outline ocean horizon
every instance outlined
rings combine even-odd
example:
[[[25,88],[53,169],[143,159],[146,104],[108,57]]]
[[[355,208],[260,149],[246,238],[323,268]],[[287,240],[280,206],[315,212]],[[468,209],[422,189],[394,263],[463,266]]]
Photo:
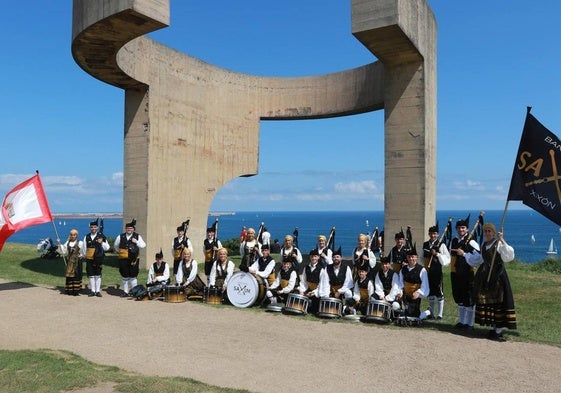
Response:
[[[299,234],[298,242],[299,249],[305,254],[314,247],[318,235],[322,234],[328,236],[332,227],[336,226],[335,237],[335,248],[341,246],[343,255],[350,256],[357,242],[357,237],[359,233],[372,234],[376,228],[383,229],[383,211],[234,211],[223,212],[216,211],[209,213],[208,227],[218,218],[218,238],[223,241],[238,237],[243,226],[257,228],[263,221],[271,234],[271,240],[278,239],[281,244],[285,234],[292,234],[297,227]],[[546,253],[552,238],[555,244],[561,244],[561,227],[532,210],[508,210],[504,228],[505,240],[514,247],[517,260],[530,263],[540,261],[548,257]],[[96,217],[104,217],[106,236],[114,238],[123,231],[123,219],[121,213],[54,213],[54,223],[61,238],[65,238],[68,230],[75,228],[79,230],[81,237],[88,232],[89,222]],[[47,237],[57,238],[52,223],[46,223],[21,230],[10,237],[7,242],[34,244]],[[480,211],[456,210],[439,210],[436,215],[441,232],[451,216],[454,223],[459,219],[465,219],[470,213],[470,230]],[[483,221],[494,223],[498,230],[503,214],[503,210],[487,210]],[[394,243],[392,234],[386,234],[385,239],[385,250],[387,253]],[[202,247],[203,239],[190,239],[195,247]],[[428,236],[422,239],[412,239],[418,244],[427,240]],[[170,245],[176,233],[170,233]],[[409,225],[404,222],[404,229]]]

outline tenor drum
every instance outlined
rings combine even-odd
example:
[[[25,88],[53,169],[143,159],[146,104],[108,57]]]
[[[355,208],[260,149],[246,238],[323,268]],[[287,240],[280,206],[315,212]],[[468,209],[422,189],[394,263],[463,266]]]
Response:
[[[164,295],[164,300],[165,302],[174,303],[182,303],[186,301],[186,297],[184,288],[180,286],[168,286],[165,288]]]
[[[227,292],[228,298],[232,305],[242,308],[253,306],[255,304],[260,305],[264,298],[268,287],[268,285],[265,279],[259,276],[247,272],[239,271],[233,274],[227,285]]]
[[[389,323],[391,320],[391,304],[387,302],[374,299],[371,299],[368,304],[366,314],[364,317],[364,321],[368,322],[385,323]]]
[[[317,314],[318,317],[331,318],[340,318],[342,315],[342,300],[335,298],[321,298],[319,305],[319,310]]]
[[[156,285],[155,285],[148,287],[148,296],[151,300],[154,299],[158,298],[162,296],[164,292],[164,287],[162,284],[158,284]]]
[[[212,287],[205,287],[204,290],[203,302],[205,303],[212,304],[221,304],[222,295],[222,291],[221,288],[214,286],[210,286]]]
[[[286,313],[292,314],[296,314],[300,315],[307,314],[307,311],[309,303],[309,299],[305,296],[299,294],[293,293],[289,293],[284,307],[283,307],[282,311]]]

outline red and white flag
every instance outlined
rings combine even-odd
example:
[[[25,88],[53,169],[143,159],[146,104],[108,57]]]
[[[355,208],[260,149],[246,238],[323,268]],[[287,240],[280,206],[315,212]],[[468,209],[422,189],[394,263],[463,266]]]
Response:
[[[38,172],[36,175],[14,187],[5,197],[2,203],[0,215],[0,252],[5,242],[9,236],[18,231],[27,227],[52,221],[52,216],[42,184]]]

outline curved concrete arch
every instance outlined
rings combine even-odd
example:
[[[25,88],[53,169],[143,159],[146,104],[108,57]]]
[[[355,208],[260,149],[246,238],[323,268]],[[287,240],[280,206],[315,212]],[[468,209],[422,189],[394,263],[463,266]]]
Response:
[[[410,224],[420,237],[434,219],[434,187],[426,185],[426,180],[434,178],[435,102],[435,69],[432,62],[436,56],[431,34],[435,36],[434,17],[423,0],[421,8],[405,6],[398,0],[353,0],[353,34],[382,60],[353,69],[324,75],[295,78],[278,78],[248,75],[223,69],[181,53],[142,35],[169,25],[169,0],[106,0],[99,2],[74,0],[72,53],[76,62],[94,77],[125,90],[124,216],[137,218],[139,231],[147,238],[149,256],[170,243],[177,225],[187,217],[191,217],[190,237],[197,243],[203,239],[209,208],[216,191],[232,178],[258,174],[259,120],[310,119],[349,115],[386,108],[386,195],[393,195],[385,201],[386,231]],[[416,183],[419,187],[413,199],[395,179]],[[407,196],[408,206],[404,208],[399,195]],[[197,245],[195,255],[200,260],[203,253]],[[430,28],[422,28],[421,18]],[[409,131],[415,138],[408,137],[403,131]]]

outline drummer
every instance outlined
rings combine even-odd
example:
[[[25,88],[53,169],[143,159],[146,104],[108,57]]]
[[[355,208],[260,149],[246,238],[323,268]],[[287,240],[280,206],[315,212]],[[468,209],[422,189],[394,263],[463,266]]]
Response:
[[[268,285],[272,285],[275,280],[275,270],[276,262],[270,255],[270,248],[269,244],[263,244],[261,247],[262,256],[261,256],[249,267],[248,271],[252,274],[257,275],[268,281]]]
[[[420,311],[421,298],[426,298],[429,293],[428,275],[426,269],[417,262],[418,257],[415,244],[412,248],[407,251],[407,265],[400,270],[400,282],[401,280],[404,295],[403,298],[404,307],[406,316],[418,318],[422,320],[430,315],[430,310]]]
[[[275,280],[267,292],[267,297],[272,305],[277,305],[279,300],[285,302],[288,295],[290,293],[295,289],[297,278],[297,273],[293,266],[290,258],[286,257],[283,260],[281,269]]]
[[[397,311],[401,309],[401,300],[402,294],[399,276],[391,267],[390,259],[387,257],[381,257],[381,269],[376,274],[374,278],[374,293],[373,297],[374,299],[387,302],[391,304],[394,311]]]
[[[332,264],[327,265],[326,269],[329,285],[329,296],[337,299],[346,300],[351,299],[353,295],[352,291],[353,285],[352,275],[350,267],[342,265],[342,259],[341,246],[340,248],[332,253]]]
[[[147,282],[147,286],[162,285],[166,286],[169,282],[170,277],[169,266],[163,259],[163,254],[160,248],[160,252],[156,253],[155,256],[156,261],[151,265],[149,270]]]
[[[302,295],[308,297],[310,300],[310,304],[308,308],[308,313],[316,313],[319,308],[319,302],[322,297],[327,298],[329,295],[329,280],[326,271],[319,262],[320,257],[317,249],[314,249],[309,252],[310,263],[304,268],[298,288],[298,292]]]
[[[348,306],[347,311],[348,314],[356,315],[358,310],[362,315],[366,315],[367,307],[371,297],[374,293],[374,286],[372,282],[368,277],[370,269],[371,268],[365,264],[358,267],[358,278],[355,282],[353,288],[353,297],[346,302]]]
[[[181,259],[176,276],[176,283],[185,289],[185,296],[189,296],[195,295],[204,296],[204,289],[206,286],[198,274],[198,262],[192,258],[192,251],[188,248],[184,248],[182,252]]]
[[[228,259],[228,252],[226,248],[223,247],[218,249],[217,254],[217,260],[213,264],[210,274],[209,281],[209,286],[215,286],[221,288],[223,297],[226,301],[226,291],[228,282],[233,275],[235,266],[233,262]]]

